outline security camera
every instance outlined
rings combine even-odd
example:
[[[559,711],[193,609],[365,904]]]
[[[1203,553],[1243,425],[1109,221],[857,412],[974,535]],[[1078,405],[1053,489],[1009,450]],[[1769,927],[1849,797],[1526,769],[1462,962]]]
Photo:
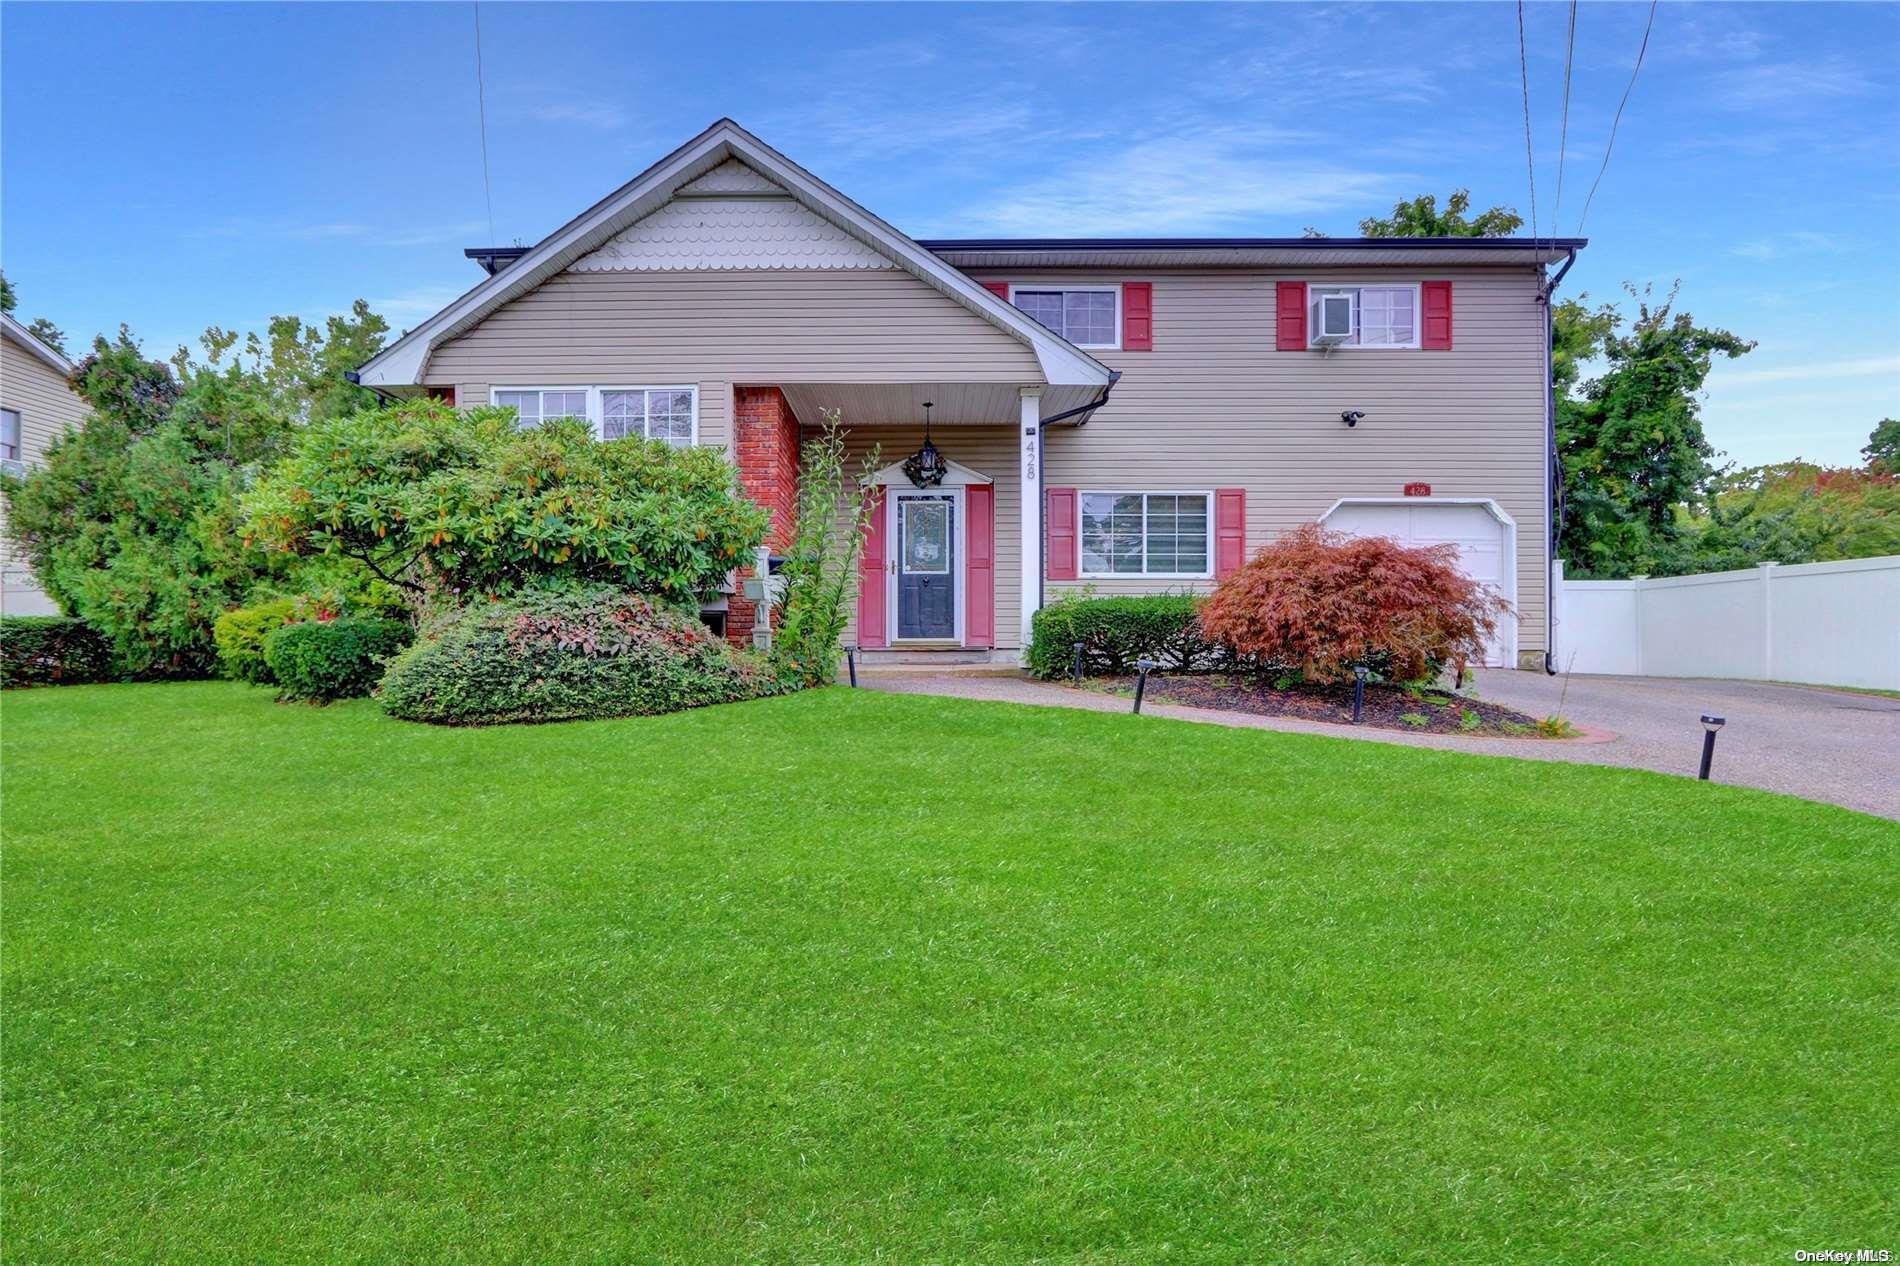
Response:
[[[1363,419],[1365,415],[1363,411],[1349,409],[1341,413],[1341,420],[1350,428],[1356,426],[1357,422]]]

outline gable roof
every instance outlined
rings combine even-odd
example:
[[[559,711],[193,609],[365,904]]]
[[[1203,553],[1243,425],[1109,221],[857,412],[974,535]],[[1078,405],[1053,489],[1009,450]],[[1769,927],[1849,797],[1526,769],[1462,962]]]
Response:
[[[528,293],[669,202],[684,186],[711,175],[715,185],[732,178],[733,169],[724,166],[734,159],[814,213],[889,258],[892,263],[1032,348],[1048,384],[1101,388],[1111,381],[1109,368],[1026,315],[728,119],[722,119],[532,247],[514,263],[494,273],[379,353],[357,371],[359,380],[366,386],[393,387],[419,384],[432,350],[467,330],[501,306]]]
[[[70,377],[75,367],[67,357],[46,344],[8,313],[0,313],[0,328],[4,328],[4,333],[37,358],[65,377]]]

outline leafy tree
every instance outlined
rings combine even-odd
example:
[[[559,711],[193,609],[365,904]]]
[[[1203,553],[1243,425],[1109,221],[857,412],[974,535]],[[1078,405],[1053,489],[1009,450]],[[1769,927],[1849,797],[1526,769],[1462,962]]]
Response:
[[[1448,197],[1443,213],[1439,211],[1435,195],[1426,194],[1396,203],[1390,217],[1368,217],[1360,222],[1360,233],[1366,237],[1506,237],[1523,226],[1523,218],[1512,209],[1496,205],[1473,218],[1466,218],[1470,207],[1469,189],[1457,189]],[[1327,236],[1310,227],[1305,232],[1310,238]]]
[[[1656,556],[1682,536],[1678,508],[1693,500],[1712,476],[1712,453],[1700,425],[1698,396],[1717,356],[1738,357],[1755,345],[1725,330],[1698,327],[1688,312],[1673,312],[1675,289],[1660,306],[1652,307],[1647,293],[1630,289],[1638,313],[1626,329],[1620,312],[1603,333],[1599,349],[1608,366],[1603,374],[1558,403],[1557,438],[1566,506],[1560,552],[1578,575],[1623,576],[1649,570]]]
[[[36,317],[25,326],[35,337],[62,355],[67,355],[64,332],[46,317]],[[17,306],[17,293],[1,271],[0,273],[0,312],[13,313]]]
[[[1900,476],[1900,420],[1885,418],[1878,423],[1870,435],[1870,441],[1861,451],[1867,463],[1868,470],[1873,473]]]
[[[44,317],[36,317],[27,326],[28,331],[49,347],[63,356],[67,354],[65,343],[65,333],[49,319]]]
[[[380,350],[390,329],[386,321],[358,298],[347,316],[330,316],[321,330],[295,316],[273,316],[261,338],[255,331],[243,337],[219,327],[210,327],[199,339],[205,358],[202,366],[182,347],[171,360],[180,377],[187,379],[204,368],[221,371],[229,362],[256,379],[258,388],[275,409],[298,420],[323,420],[377,405],[375,394],[346,380],[344,374],[366,362]]]
[[[247,552],[236,528],[236,495],[261,464],[281,452],[289,426],[236,370],[201,374],[181,385],[165,366],[144,359],[135,341],[123,330],[115,343],[101,338],[74,374],[74,388],[94,410],[83,425],[54,440],[41,467],[5,486],[11,529],[50,597],[108,637],[125,670],[138,675],[203,675],[214,662],[211,626],[222,609],[244,598],[262,577],[258,559]]]
[[[294,450],[244,501],[247,535],[283,556],[352,558],[424,606],[433,599],[504,593],[538,582],[607,583],[681,602],[710,596],[764,537],[766,513],[736,493],[737,473],[723,454],[710,448],[677,449],[657,440],[595,441],[586,424],[567,418],[520,430],[513,409],[484,407],[461,412],[435,401],[417,400],[314,422],[297,434]]]

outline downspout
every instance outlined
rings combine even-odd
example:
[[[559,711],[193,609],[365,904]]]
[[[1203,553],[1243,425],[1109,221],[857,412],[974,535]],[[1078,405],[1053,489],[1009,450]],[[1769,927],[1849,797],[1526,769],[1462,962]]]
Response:
[[[1037,442],[1037,469],[1046,488],[1046,435],[1049,425],[1062,424],[1075,429],[1086,425],[1095,410],[1107,403],[1112,392],[1122,376],[1120,370],[1111,370],[1109,379],[1096,399],[1089,403],[1043,420],[1038,427]],[[1038,572],[1037,577],[1038,609],[1047,604],[1046,584],[1048,534],[1045,505],[1043,530],[1038,552]]]
[[[1556,675],[1554,656],[1555,630],[1554,619],[1555,597],[1551,576],[1563,524],[1564,511],[1563,480],[1558,460],[1555,431],[1556,400],[1554,383],[1552,338],[1555,331],[1550,299],[1576,260],[1576,249],[1570,249],[1561,268],[1541,289],[1541,299],[1544,309],[1544,336],[1546,403],[1547,481],[1547,538],[1545,587],[1546,593],[1546,649],[1543,667],[1547,675]]]

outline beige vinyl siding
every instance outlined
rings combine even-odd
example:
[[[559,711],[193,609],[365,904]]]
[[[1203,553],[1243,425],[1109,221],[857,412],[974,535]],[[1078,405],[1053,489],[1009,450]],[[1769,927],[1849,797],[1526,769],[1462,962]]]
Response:
[[[1014,650],[1020,648],[1021,592],[1021,486],[1015,428],[1008,427],[958,427],[935,427],[932,440],[946,457],[992,478],[995,495],[995,647]],[[901,460],[920,448],[924,438],[921,427],[852,427],[847,435],[848,469],[854,473],[861,469],[862,461],[874,446],[879,449],[879,468]],[[856,642],[856,624],[854,603],[846,642]],[[960,595],[964,581],[963,559],[957,567]]]
[[[0,338],[0,404],[21,414],[21,459],[30,465],[42,459],[52,440],[69,426],[78,426],[88,413],[86,405],[68,388],[64,376],[9,337]],[[0,517],[0,562],[11,567],[20,561],[10,536],[4,532],[5,519]]]
[[[1046,435],[1044,476],[1048,486],[1130,490],[1246,488],[1250,550],[1296,524],[1317,518],[1341,497],[1398,497],[1407,481],[1429,482],[1435,495],[1494,498],[1516,522],[1520,654],[1545,649],[1546,529],[1543,318],[1534,269],[1463,269],[1427,271],[1374,269],[1318,273],[1188,270],[1112,277],[1154,283],[1154,351],[1102,351],[1099,358],[1124,374],[1107,405],[1083,429],[1051,428]],[[1284,279],[1319,284],[1368,284],[1446,279],[1454,281],[1454,346],[1449,352],[1397,349],[1280,352],[1275,349],[1275,282]],[[1101,283],[1103,274],[978,271],[980,281]],[[1090,582],[1102,593],[1138,593],[1185,587],[1189,582],[1117,578]],[[1343,409],[1361,409],[1367,417],[1350,430],[1339,419]]]
[[[701,443],[729,442],[731,384],[806,382],[902,383],[932,381],[1030,383],[1042,380],[1032,349],[904,272],[854,270],[722,270],[716,271],[566,273],[490,315],[481,324],[437,350],[426,369],[426,383],[456,386],[461,404],[485,403],[492,386],[699,382]]]

